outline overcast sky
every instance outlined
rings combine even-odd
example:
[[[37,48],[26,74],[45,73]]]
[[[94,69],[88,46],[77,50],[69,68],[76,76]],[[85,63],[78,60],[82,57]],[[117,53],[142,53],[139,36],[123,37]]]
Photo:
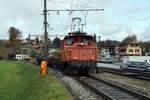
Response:
[[[150,0],[47,0],[48,2],[48,9],[85,9],[102,8],[106,9],[104,11],[96,12],[89,12],[87,16],[87,26],[83,30],[89,33],[87,34],[91,34],[96,33],[97,36],[101,36],[102,40],[109,39],[107,38],[114,40],[121,40],[125,37],[129,35],[135,34],[137,35],[139,40],[144,40],[142,41],[150,40]],[[23,38],[27,37],[29,32],[32,34],[43,34],[43,18],[42,14],[43,6],[43,1],[45,0],[0,0],[0,39],[8,39],[8,30],[10,26],[14,26],[22,31],[23,31]],[[65,34],[70,31],[71,18],[74,17],[81,17],[84,24],[84,18],[85,20],[84,15],[86,12],[74,12],[70,15],[69,12],[60,12],[59,15],[55,12],[49,12],[48,19],[51,28],[48,29],[49,34],[57,34],[62,35],[60,34]]]

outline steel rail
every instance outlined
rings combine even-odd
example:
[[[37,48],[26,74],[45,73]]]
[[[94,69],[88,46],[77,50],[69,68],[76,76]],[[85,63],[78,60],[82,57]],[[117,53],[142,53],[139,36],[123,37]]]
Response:
[[[109,85],[118,89],[127,93],[138,97],[142,100],[150,100],[150,97],[143,94],[138,93],[125,87],[120,86],[122,85],[116,84],[114,83],[106,80],[94,77],[95,76],[90,76],[91,78],[100,82],[104,82],[102,83]]]
[[[103,68],[105,69],[101,68],[103,69],[100,68],[100,70],[101,70],[108,73],[116,74],[127,77],[137,79],[148,81],[150,81],[150,76],[148,72],[148,74],[137,71],[137,72],[132,71],[128,70],[130,71],[126,70],[115,69],[109,68]],[[126,72],[131,72],[131,74],[127,74]]]
[[[146,76],[150,76],[150,72],[148,71],[140,71],[136,70],[124,69],[118,69],[110,68],[100,67],[101,70],[111,70],[121,72],[131,72],[140,74]]]
[[[149,77],[147,76],[142,76],[137,74],[133,74],[129,75],[121,72],[117,72],[108,70],[109,71],[103,71],[105,72],[119,75],[124,76],[130,78],[132,78],[146,81],[150,81],[150,77],[149,79],[150,75]]]
[[[75,79],[85,86],[89,88],[92,92],[96,93],[97,95],[101,97],[105,100],[113,100],[115,99],[111,97],[105,93],[101,91],[90,85],[85,82],[79,78],[76,77]]]

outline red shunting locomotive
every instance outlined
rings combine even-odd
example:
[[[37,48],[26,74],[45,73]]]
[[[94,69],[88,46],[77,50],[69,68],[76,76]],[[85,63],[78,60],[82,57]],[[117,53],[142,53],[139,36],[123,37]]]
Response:
[[[89,73],[91,70],[96,68],[97,62],[97,55],[98,57],[97,51],[97,47],[94,43],[94,37],[90,35],[87,35],[87,33],[79,32],[75,32],[71,33],[68,33],[68,36],[65,37],[62,43],[61,52],[61,61],[64,65],[63,66],[71,68],[71,69],[81,73]]]

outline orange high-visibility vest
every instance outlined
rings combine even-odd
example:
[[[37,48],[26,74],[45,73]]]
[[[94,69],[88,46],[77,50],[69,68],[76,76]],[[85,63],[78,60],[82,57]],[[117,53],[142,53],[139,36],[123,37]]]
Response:
[[[46,68],[47,64],[45,61],[42,61],[41,64],[41,68]]]

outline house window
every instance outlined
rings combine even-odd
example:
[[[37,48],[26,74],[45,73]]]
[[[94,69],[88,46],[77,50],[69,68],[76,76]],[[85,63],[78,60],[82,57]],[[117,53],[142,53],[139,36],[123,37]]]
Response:
[[[133,49],[129,49],[129,52],[133,52]]]
[[[135,49],[135,52],[139,52],[139,49]]]

